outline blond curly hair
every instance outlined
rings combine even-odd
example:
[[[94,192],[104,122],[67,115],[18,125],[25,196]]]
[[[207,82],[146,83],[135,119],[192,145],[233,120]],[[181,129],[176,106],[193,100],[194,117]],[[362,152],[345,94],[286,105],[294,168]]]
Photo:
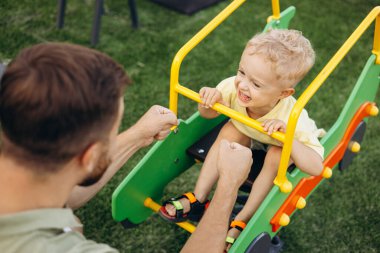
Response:
[[[300,31],[292,30],[273,29],[266,32],[260,33],[251,38],[247,44],[246,49],[250,55],[255,54],[259,54],[272,64],[273,69],[277,79],[286,81],[289,85],[294,87],[300,80],[302,80],[314,64],[315,60],[315,53],[309,40],[304,37]]]

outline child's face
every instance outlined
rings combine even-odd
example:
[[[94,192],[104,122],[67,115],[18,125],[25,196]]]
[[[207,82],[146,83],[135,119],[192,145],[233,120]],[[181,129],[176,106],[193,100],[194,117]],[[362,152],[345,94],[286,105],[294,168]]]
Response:
[[[294,89],[290,88],[284,88],[285,87],[284,81],[278,80],[276,79],[276,75],[273,71],[271,63],[267,61],[264,57],[258,54],[249,54],[249,48],[246,48],[242,55],[237,75],[235,79],[235,86],[237,93],[237,97],[239,105],[245,107],[252,112],[269,112],[277,103],[281,99],[294,93]],[[286,93],[284,97],[284,90],[288,90],[291,94]]]

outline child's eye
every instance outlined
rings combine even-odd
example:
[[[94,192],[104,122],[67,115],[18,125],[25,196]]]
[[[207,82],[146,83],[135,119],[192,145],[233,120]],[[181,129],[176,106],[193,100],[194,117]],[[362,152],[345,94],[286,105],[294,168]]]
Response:
[[[246,74],[241,70],[239,68],[238,72],[239,74],[244,75]]]
[[[258,83],[252,82],[255,87],[260,88],[260,85],[256,84]]]

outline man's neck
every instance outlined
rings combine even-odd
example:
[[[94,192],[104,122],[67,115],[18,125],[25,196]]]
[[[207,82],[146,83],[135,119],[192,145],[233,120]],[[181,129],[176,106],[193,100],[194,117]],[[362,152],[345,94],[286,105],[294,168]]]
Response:
[[[65,179],[59,175],[49,175],[42,177],[34,174],[31,169],[29,169],[20,165],[11,159],[0,155],[0,215],[9,214],[24,211],[43,208],[59,208],[64,206],[72,188]]]

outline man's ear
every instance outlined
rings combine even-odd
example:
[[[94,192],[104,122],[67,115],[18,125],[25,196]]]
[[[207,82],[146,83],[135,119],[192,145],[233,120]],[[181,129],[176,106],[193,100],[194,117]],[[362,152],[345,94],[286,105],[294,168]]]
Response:
[[[281,93],[280,98],[282,99],[292,95],[295,93],[295,89],[293,88],[288,88],[284,89]]]
[[[79,158],[78,157],[80,166],[85,169],[87,173],[91,173],[94,168],[97,158],[99,155],[100,147],[100,143],[97,142],[97,143],[90,144],[82,153],[80,157]]]

